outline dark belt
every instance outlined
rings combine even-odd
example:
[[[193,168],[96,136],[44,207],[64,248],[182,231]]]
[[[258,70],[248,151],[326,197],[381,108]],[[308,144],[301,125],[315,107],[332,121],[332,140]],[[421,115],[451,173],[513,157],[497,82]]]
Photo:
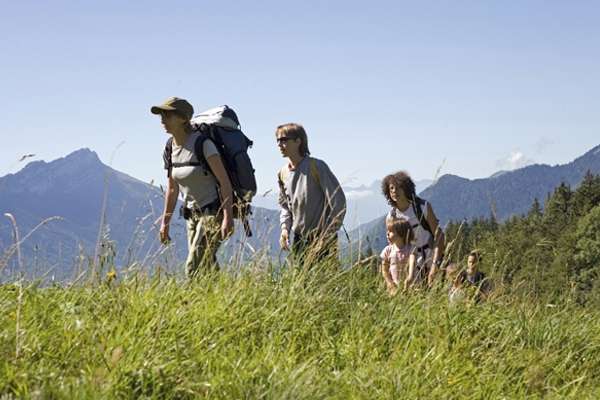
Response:
[[[200,208],[190,208],[183,206],[180,209],[180,214],[185,220],[189,219],[194,215],[216,215],[220,208],[220,202],[218,199]]]
[[[425,245],[420,247],[419,246],[416,250],[417,252],[424,253],[426,249],[427,250],[430,249],[430,245],[428,244]]]

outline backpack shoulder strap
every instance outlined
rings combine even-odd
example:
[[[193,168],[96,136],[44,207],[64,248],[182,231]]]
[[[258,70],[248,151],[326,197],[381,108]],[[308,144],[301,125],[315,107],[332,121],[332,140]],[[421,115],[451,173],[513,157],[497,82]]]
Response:
[[[204,156],[203,146],[205,141],[209,138],[207,134],[203,132],[199,135],[194,144],[194,152],[197,159],[206,169],[210,171],[208,164],[205,157]]]
[[[278,184],[281,192],[288,203],[288,207],[290,206],[289,201],[289,199],[285,191],[285,180],[289,175],[289,169],[287,165],[285,165],[278,171],[277,175],[278,179]]]
[[[310,172],[313,178],[321,189],[323,192],[323,189],[321,185],[321,182],[317,164],[316,160],[313,158],[309,158],[310,164]]]
[[[278,182],[281,188],[283,189],[284,187],[284,183],[287,178],[289,175],[289,169],[287,165],[284,165],[278,172],[277,174],[278,178]]]
[[[424,216],[422,207],[427,204],[426,201],[415,195],[414,201],[411,202],[411,205],[420,225],[428,232],[433,236],[434,235],[430,226],[427,220]]]
[[[163,154],[163,157],[164,167],[167,171],[167,176],[171,178],[172,166],[173,168],[172,161],[172,146],[173,138],[171,135],[167,140]]]

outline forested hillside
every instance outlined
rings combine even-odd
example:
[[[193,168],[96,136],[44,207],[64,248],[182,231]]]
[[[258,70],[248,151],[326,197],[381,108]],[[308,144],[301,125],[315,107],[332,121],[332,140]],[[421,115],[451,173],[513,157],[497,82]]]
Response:
[[[467,253],[472,249],[480,249],[484,256],[484,265],[495,274],[504,283],[537,296],[556,296],[568,289],[574,291],[581,302],[594,301],[600,305],[600,197],[600,176],[588,172],[577,190],[573,190],[565,183],[558,186],[547,200],[542,210],[541,201],[535,198],[527,214],[515,216],[500,224],[492,217],[473,220],[469,222],[452,222],[447,225],[446,236],[451,241],[449,245],[448,258],[453,261],[464,261]]]

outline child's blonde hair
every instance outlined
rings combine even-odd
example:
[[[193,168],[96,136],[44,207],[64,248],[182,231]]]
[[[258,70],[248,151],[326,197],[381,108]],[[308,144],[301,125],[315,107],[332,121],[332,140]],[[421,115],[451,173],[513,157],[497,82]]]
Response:
[[[411,225],[407,219],[402,218],[398,219],[393,219],[386,221],[386,229],[393,232],[397,235],[404,240],[404,244],[411,243],[414,239],[414,232]]]

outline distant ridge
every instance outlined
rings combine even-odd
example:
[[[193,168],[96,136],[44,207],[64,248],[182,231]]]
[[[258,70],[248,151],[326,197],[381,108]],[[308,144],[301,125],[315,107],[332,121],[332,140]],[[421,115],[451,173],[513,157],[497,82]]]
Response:
[[[101,162],[97,154],[89,149],[84,148],[51,162],[37,161],[30,162],[21,171],[0,178],[0,212],[14,214],[22,237],[47,217],[60,216],[63,220],[50,222],[37,231],[22,246],[24,263],[29,274],[39,276],[48,272],[58,280],[68,279],[77,273],[76,268],[83,266],[87,268],[90,260],[95,255],[104,196],[106,189],[105,228],[102,233],[105,244],[115,249],[114,260],[118,266],[130,265],[134,261],[143,262],[146,269],[156,265],[176,265],[183,260],[186,253],[186,243],[184,221],[176,217],[172,222],[171,235],[174,241],[174,248],[165,249],[158,241],[157,227],[154,223],[162,213],[164,203],[163,194],[160,189],[109,167]],[[251,223],[255,235],[244,249],[263,249],[263,241],[270,250],[273,243],[277,243],[275,229],[278,225],[277,213],[273,211],[256,208]],[[13,243],[12,226],[7,218],[0,217],[0,260]],[[237,244],[242,236],[240,228],[229,241],[229,253],[225,252],[224,258],[240,248]],[[17,260],[12,256],[10,266],[13,273],[17,267]],[[110,251],[104,246],[101,250],[110,256]],[[0,271],[0,278],[6,273],[10,271]]]
[[[433,185],[423,191],[421,195],[433,204],[440,220],[443,224],[450,220],[458,220],[489,216],[493,213],[498,220],[504,220],[512,215],[526,213],[535,198],[543,204],[548,194],[563,181],[574,187],[579,184],[588,170],[594,173],[600,173],[600,144],[568,164],[552,166],[540,164],[532,165],[512,171],[506,171],[494,174],[490,178],[470,180],[452,175],[444,175]]]
[[[80,149],[62,158],[50,162],[34,161],[26,165],[21,171],[0,178],[0,212],[14,214],[22,236],[43,220],[53,216],[60,216],[64,220],[52,222],[41,228],[23,244],[23,260],[28,273],[38,276],[49,272],[60,280],[69,279],[74,276],[76,266],[84,266],[95,253],[104,194],[107,186],[105,229],[103,233],[106,242],[116,250],[115,263],[119,266],[129,265],[134,260],[143,261],[144,268],[153,268],[153,264],[176,266],[185,257],[186,241],[183,220],[175,219],[171,231],[175,246],[167,250],[158,243],[155,223],[162,213],[163,195],[160,189],[111,168],[102,163],[97,154],[89,149]],[[490,216],[492,213],[500,220],[526,212],[536,197],[543,203],[549,193],[563,181],[575,187],[580,183],[587,170],[600,174],[600,146],[596,146],[569,164],[551,166],[539,164],[495,174],[488,178],[471,180],[453,175],[444,175],[436,182],[421,192],[421,196],[431,201],[443,225],[448,221]],[[228,259],[238,254],[246,256],[255,252],[265,251],[274,257],[280,256],[278,243],[279,229],[278,211],[256,207],[251,223],[255,235],[246,242],[239,228],[221,256]],[[378,252],[386,243],[382,214],[350,232],[353,247],[360,240],[362,249],[368,247]],[[373,185],[350,189],[368,192],[366,197],[357,196],[354,200],[356,207],[368,207],[371,201],[382,203],[377,180]],[[0,260],[13,243],[12,228],[7,218],[0,216]],[[17,267],[16,259],[12,256],[9,270],[14,272]],[[8,271],[0,271],[0,278]],[[342,246],[348,243],[343,238]],[[87,257],[83,262],[80,255]]]
[[[474,218],[495,216],[500,222],[511,216],[526,213],[536,197],[543,204],[548,195],[563,181],[574,188],[579,185],[588,170],[596,174],[600,174],[600,144],[569,163],[552,166],[540,164],[531,165],[512,171],[500,171],[487,178],[472,180],[449,174],[441,176],[435,183],[421,192],[420,196],[431,202],[443,227],[450,220],[459,221],[465,219],[469,220]],[[375,251],[381,250],[387,242],[385,236],[384,216],[382,215],[352,231],[351,236],[354,243],[361,241],[361,248],[371,248]]]

